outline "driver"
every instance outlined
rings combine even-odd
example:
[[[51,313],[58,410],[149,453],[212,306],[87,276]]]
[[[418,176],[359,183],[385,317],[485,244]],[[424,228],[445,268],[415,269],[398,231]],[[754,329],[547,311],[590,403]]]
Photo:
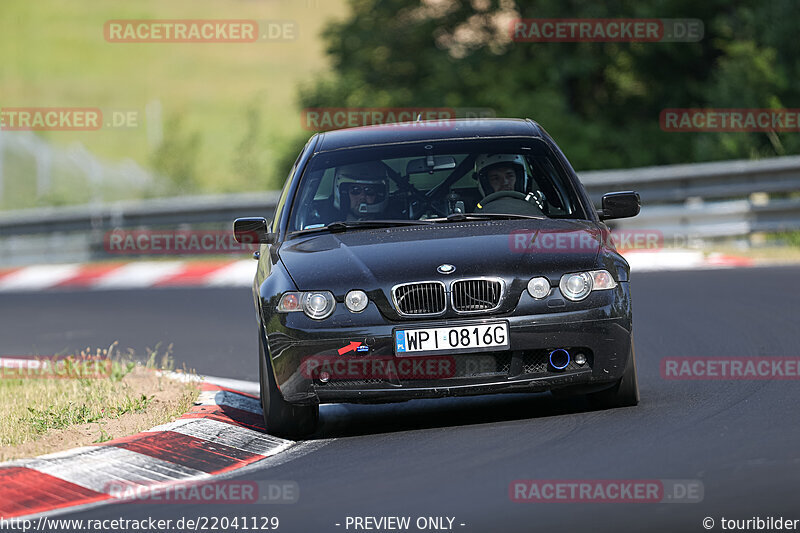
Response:
[[[526,174],[524,160],[521,155],[503,154],[483,154],[476,157],[475,168],[475,175],[478,180],[479,189],[484,197],[495,192],[504,191],[515,191],[522,192]]]
[[[518,154],[481,154],[476,157],[474,177],[478,180],[478,186],[483,198],[477,205],[476,212],[485,212],[526,215],[531,216],[541,216],[544,211],[542,197],[538,191],[526,192],[530,182],[524,157]]]
[[[366,220],[380,218],[386,209],[388,201],[388,175],[386,170],[380,162],[375,161],[346,165],[336,168],[334,180],[334,207],[344,215],[347,220]]]

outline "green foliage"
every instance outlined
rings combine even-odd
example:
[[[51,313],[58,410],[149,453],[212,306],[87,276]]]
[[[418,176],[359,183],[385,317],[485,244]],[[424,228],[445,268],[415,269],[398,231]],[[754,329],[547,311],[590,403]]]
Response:
[[[152,167],[158,172],[169,178],[172,183],[172,193],[181,193],[194,192],[197,188],[197,162],[201,147],[201,137],[198,131],[187,131],[181,114],[173,114],[165,120],[163,140],[152,155]]]
[[[126,396],[119,405],[115,406],[111,411],[109,417],[118,418],[127,413],[139,413],[144,411],[154,396],[149,397],[143,394],[141,396],[137,397]]]
[[[65,405],[40,409],[32,407],[27,408],[29,415],[28,421],[34,429],[35,432],[41,434],[51,429],[61,429],[73,425],[93,422],[103,417],[101,414],[96,414],[87,404],[77,404],[70,402]]]
[[[100,431],[100,435],[93,443],[101,443],[109,441],[113,439],[113,436],[108,433],[105,428],[102,424],[98,423],[98,427]]]
[[[57,131],[36,133],[68,155],[78,142],[101,161],[113,166],[130,158],[150,172],[155,164],[165,180],[157,180],[152,189],[125,187],[114,181],[101,187],[106,202],[196,191],[208,194],[276,188],[282,184],[288,169],[274,166],[287,147],[286,140],[303,132],[294,99],[297,83],[328,69],[318,35],[324,22],[345,12],[345,0],[279,0],[223,2],[215,0],[138,0],[134,2],[98,2],[94,0],[0,0],[0,107],[52,106],[101,108],[108,117],[114,110],[139,112],[138,126],[127,128],[104,128],[99,131]],[[228,19],[296,21],[297,39],[283,42],[229,43],[108,43],[102,35],[105,22],[116,19]],[[94,202],[94,183],[88,182],[83,169],[59,157],[54,161],[52,189],[37,192],[35,165],[26,159],[14,158],[6,145],[1,209]],[[258,101],[262,119],[257,129],[261,155],[250,174],[259,174],[257,181],[246,180],[232,161],[241,159],[239,146],[249,126],[242,113],[245,103]],[[169,139],[177,128],[179,140]],[[179,116],[179,126],[171,117]],[[265,166],[264,175],[256,170]]]
[[[111,372],[109,378],[112,382],[119,382],[127,375],[136,367],[136,363],[132,361],[124,361],[120,360],[118,361],[112,361]]]
[[[787,246],[795,248],[800,248],[800,231],[795,230],[793,231],[788,231],[767,235],[767,240],[773,244],[776,244],[780,246]]]
[[[266,148],[262,134],[261,112],[255,101],[245,108],[244,114],[245,124],[242,139],[236,147],[232,164],[234,173],[249,183],[262,183],[268,171],[265,160]]]
[[[794,0],[662,0],[646,4],[629,0],[539,0],[532,2],[505,0],[462,1],[351,0],[351,16],[329,25],[323,34],[335,73],[300,90],[301,107],[447,106],[493,108],[498,116],[534,118],[553,135],[578,169],[614,168],[733,158],[765,157],[800,152],[798,133],[669,133],[659,127],[661,109],[697,107],[796,107],[800,97],[800,62],[797,55],[796,24],[800,17],[800,5]],[[704,21],[705,37],[696,43],[517,43],[509,41],[509,20],[515,18],[695,18]]]
[[[49,430],[60,429],[75,425],[96,422],[105,418],[118,418],[127,413],[139,413],[145,410],[153,398],[143,394],[137,398],[126,394],[117,405],[112,406],[107,410],[102,407],[99,411],[94,407],[86,403],[69,402],[58,406],[50,406],[43,408],[27,407],[28,415],[27,421],[36,433],[42,434]]]

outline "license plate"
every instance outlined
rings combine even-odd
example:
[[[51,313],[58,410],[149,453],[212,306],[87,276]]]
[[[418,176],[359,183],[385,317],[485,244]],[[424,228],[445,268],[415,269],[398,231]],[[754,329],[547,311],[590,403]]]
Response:
[[[510,348],[507,322],[476,325],[421,329],[395,330],[395,352],[398,356],[407,355],[421,355],[429,353],[458,353],[462,352],[503,350]]]

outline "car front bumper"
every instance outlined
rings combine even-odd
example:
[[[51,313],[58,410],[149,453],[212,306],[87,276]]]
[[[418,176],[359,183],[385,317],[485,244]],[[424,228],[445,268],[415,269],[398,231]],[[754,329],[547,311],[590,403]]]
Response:
[[[589,392],[607,387],[621,378],[629,357],[632,337],[630,300],[626,283],[620,283],[618,289],[601,296],[600,306],[540,314],[517,316],[482,316],[469,318],[420,320],[353,325],[338,324],[334,327],[300,327],[274,319],[268,323],[268,348],[279,389],[286,400],[293,403],[386,402],[422,398],[514,392],[535,392],[569,387]],[[507,321],[510,345],[508,350],[457,354],[396,357],[394,353],[394,330],[455,326],[473,326]],[[573,358],[565,369],[559,371],[547,363],[549,352],[565,347]],[[587,360],[582,366],[576,363],[573,356],[582,353]],[[362,351],[356,351],[354,342]]]

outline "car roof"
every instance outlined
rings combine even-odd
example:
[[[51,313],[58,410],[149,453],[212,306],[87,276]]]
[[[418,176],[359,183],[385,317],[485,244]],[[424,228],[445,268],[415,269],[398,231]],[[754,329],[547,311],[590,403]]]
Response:
[[[509,137],[542,137],[540,126],[529,119],[483,118],[476,119],[451,119],[443,121],[425,121],[358,127],[331,131],[318,134],[318,141],[315,148],[315,152],[329,151],[360,146],[455,139],[463,139]]]

